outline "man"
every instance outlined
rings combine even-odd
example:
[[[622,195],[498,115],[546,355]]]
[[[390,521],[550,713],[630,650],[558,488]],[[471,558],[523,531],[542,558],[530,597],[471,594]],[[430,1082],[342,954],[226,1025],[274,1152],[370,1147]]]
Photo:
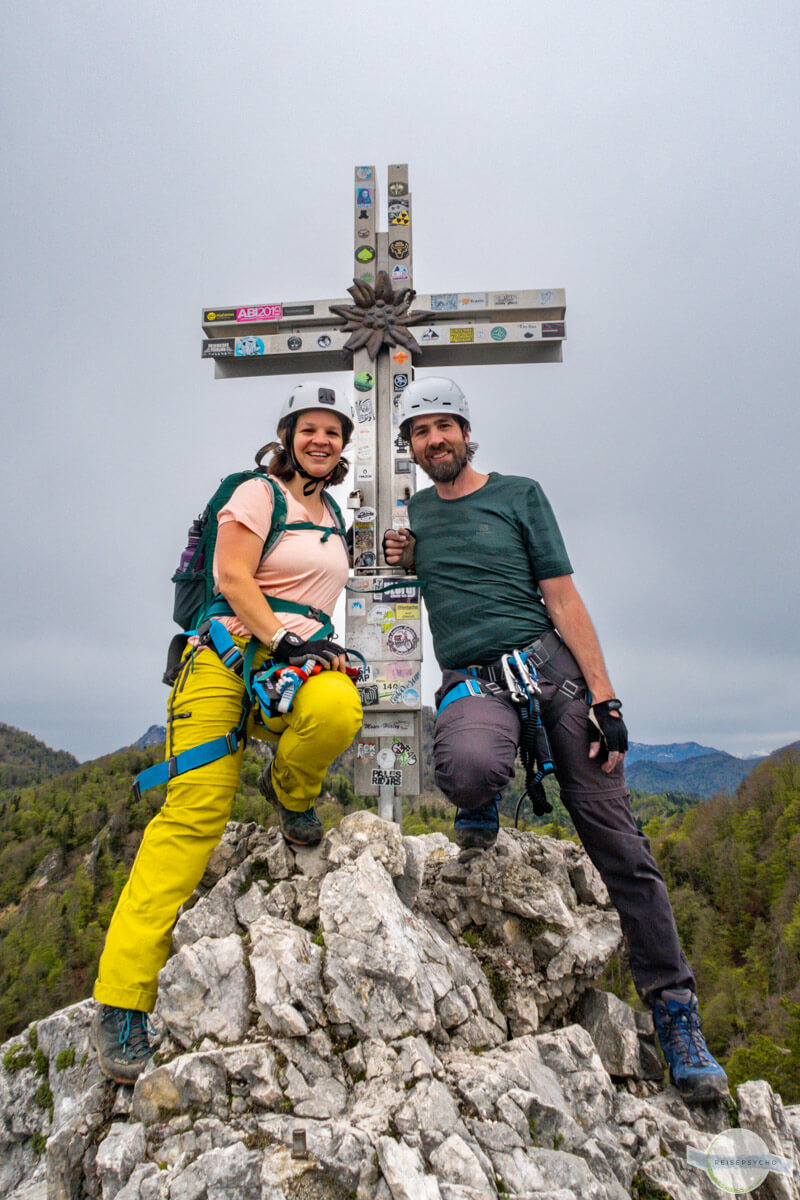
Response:
[[[455,838],[463,848],[490,848],[498,834],[497,799],[513,773],[521,732],[520,704],[512,698],[501,656],[523,649],[538,672],[541,708],[563,801],[588,854],[601,875],[619,913],[639,994],[651,1008],[672,1081],[689,1100],[711,1099],[728,1093],[725,1073],[708,1051],[701,1031],[694,975],[681,949],[666,886],[632,814],[624,778],[627,732],[592,622],[571,577],[572,569],[552,510],[539,484],[530,479],[476,471],[466,397],[451,379],[430,377],[414,381],[403,393],[400,429],[414,460],[434,483],[409,501],[410,530],[387,531],[383,542],[387,564],[413,568],[421,579],[437,658],[443,670],[434,740],[435,782],[456,807]]]

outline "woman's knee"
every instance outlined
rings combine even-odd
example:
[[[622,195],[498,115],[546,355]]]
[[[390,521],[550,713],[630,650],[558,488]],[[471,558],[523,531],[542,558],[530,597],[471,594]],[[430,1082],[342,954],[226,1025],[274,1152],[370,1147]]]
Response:
[[[334,756],[350,746],[362,722],[363,716],[361,704],[357,689],[351,680],[341,672],[325,671],[311,678],[300,690],[294,707],[297,718],[295,730],[298,734],[308,733],[320,738],[334,749]]]

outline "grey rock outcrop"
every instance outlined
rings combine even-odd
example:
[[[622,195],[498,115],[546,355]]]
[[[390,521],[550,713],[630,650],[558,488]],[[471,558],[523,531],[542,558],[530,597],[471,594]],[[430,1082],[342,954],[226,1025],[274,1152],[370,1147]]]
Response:
[[[649,1195],[689,1200],[720,1195],[706,1174],[686,1162],[686,1147],[702,1148],[731,1121],[722,1104],[687,1109],[675,1089],[664,1087],[648,1018],[592,986],[620,942],[619,924],[600,879],[578,846],[567,842],[503,830],[495,850],[464,860],[442,835],[405,839],[397,828],[363,812],[346,817],[315,851],[292,853],[279,836],[253,825],[230,825],[193,900],[175,923],[173,955],[161,975],[155,1021],[161,1038],[158,1054],[133,1088],[118,1087],[102,1077],[88,1039],[92,1002],[86,1001],[43,1020],[0,1048],[0,1194],[13,1200],[409,1200],[573,1199],[618,1200]],[[775,1152],[799,1161],[800,1116],[760,1081],[739,1088],[739,1118]],[[772,1174],[762,1188],[763,1196],[799,1200],[798,1180]]]

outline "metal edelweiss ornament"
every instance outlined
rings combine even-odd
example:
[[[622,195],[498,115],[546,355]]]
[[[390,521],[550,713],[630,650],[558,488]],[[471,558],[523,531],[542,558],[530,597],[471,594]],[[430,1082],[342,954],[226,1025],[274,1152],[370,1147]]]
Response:
[[[409,307],[416,295],[415,289],[409,288],[393,291],[388,273],[382,269],[377,275],[375,287],[356,277],[348,291],[355,301],[354,305],[329,305],[330,311],[338,315],[344,322],[344,329],[352,332],[343,349],[353,352],[365,346],[370,357],[374,361],[382,345],[405,347],[413,353],[421,353],[421,348],[408,327],[430,320],[435,314],[428,311],[409,312]]]

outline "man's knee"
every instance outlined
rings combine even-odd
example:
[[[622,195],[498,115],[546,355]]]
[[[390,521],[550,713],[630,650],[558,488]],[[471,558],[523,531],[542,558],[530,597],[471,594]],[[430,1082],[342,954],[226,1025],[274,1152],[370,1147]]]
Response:
[[[435,782],[447,798],[458,807],[468,809],[477,807],[487,802],[506,786],[513,773],[513,766],[516,753],[516,743],[512,737],[493,728],[461,727],[459,722],[444,728],[437,728],[434,750]]]

